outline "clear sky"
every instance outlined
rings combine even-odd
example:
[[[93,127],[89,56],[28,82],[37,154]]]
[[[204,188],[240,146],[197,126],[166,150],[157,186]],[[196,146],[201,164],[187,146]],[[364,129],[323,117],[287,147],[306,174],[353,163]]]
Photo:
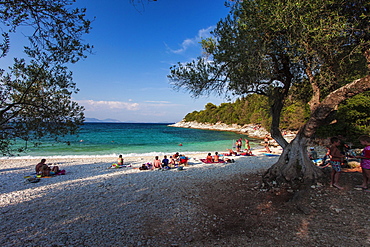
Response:
[[[73,7],[85,7],[87,11],[87,18],[93,20],[91,32],[83,36],[84,41],[94,46],[93,54],[75,64],[66,66],[73,72],[74,81],[80,90],[78,94],[73,95],[73,100],[85,107],[85,118],[108,119],[115,119],[122,122],[164,122],[168,123],[180,121],[189,112],[202,110],[206,104],[210,102],[217,105],[227,101],[222,97],[214,95],[194,99],[186,90],[178,92],[173,90],[167,77],[170,67],[178,62],[189,62],[201,55],[201,47],[199,43],[202,39],[210,36],[209,32],[213,30],[218,21],[228,15],[229,8],[225,7],[225,0],[159,0],[155,1],[135,0],[134,6],[130,0],[77,0]],[[11,38],[11,45],[9,55],[0,59],[0,68],[5,68],[13,64],[13,57],[24,57],[23,49],[25,38],[22,33],[26,30],[20,28]]]
[[[145,0],[143,5],[139,4],[132,5],[129,0],[77,0],[76,7],[86,7],[89,19],[95,18],[92,24],[92,29],[90,34],[84,36],[84,40],[94,46],[94,54],[90,55],[83,61],[68,67],[73,71],[74,79],[80,91],[73,99],[78,102],[86,108],[85,114],[86,118],[108,119],[116,119],[120,121],[149,122],[178,122],[189,112],[202,110],[208,102],[218,105],[226,101],[223,97],[214,96],[193,99],[186,91],[177,92],[172,89],[167,78],[170,66],[178,62],[185,62],[190,61],[201,55],[200,39],[209,36],[209,31],[213,29],[220,19],[226,17],[229,10],[225,5],[225,0],[159,0],[149,3]]]

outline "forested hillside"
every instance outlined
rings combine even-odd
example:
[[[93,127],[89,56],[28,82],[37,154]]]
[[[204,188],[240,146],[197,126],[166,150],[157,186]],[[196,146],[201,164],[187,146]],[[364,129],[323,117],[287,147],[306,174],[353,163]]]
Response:
[[[260,123],[264,128],[269,129],[271,118],[269,111],[269,102],[265,96],[253,94],[239,99],[232,103],[223,103],[218,106],[208,102],[204,110],[190,112],[184,117],[185,121],[196,121],[202,123],[215,123],[220,122],[228,124],[239,124],[239,125]],[[370,130],[370,92],[366,92],[358,95],[346,101],[338,107],[336,114],[332,119],[332,122],[327,125],[320,128],[317,133],[317,137],[324,137],[338,135],[357,136],[361,134],[369,134]],[[309,105],[303,100],[294,100],[290,99],[285,104],[281,118],[281,129],[296,130],[305,123],[309,116]]]

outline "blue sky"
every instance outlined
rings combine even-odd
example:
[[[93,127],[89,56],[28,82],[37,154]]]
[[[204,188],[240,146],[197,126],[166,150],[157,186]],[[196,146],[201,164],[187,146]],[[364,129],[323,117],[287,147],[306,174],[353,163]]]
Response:
[[[170,66],[175,63],[191,61],[201,54],[199,42],[201,37],[207,37],[220,19],[226,17],[229,9],[225,7],[224,0],[161,0],[132,6],[128,0],[77,0],[77,6],[86,7],[89,18],[95,17],[92,27],[91,33],[84,37],[85,41],[95,46],[94,54],[70,67],[73,72],[75,81],[81,91],[73,98],[86,108],[85,117],[90,118],[105,119],[109,118],[124,121],[147,122],[176,122],[181,120],[186,114],[195,110],[203,110],[206,103],[211,102],[218,105],[226,100],[216,96],[205,97],[194,99],[186,91],[177,92],[172,89],[167,78]]]
[[[114,119],[124,122],[178,122],[189,112],[202,110],[208,102],[218,105],[227,100],[215,95],[193,99],[188,92],[182,91],[178,92],[173,90],[167,78],[171,65],[181,62],[188,62],[201,55],[201,48],[198,42],[209,35],[219,20],[228,14],[229,10],[225,5],[225,0],[160,0],[149,2],[143,0],[144,4],[139,4],[140,0],[135,0],[136,4],[132,5],[129,0],[77,0],[73,7],[86,7],[88,19],[94,19],[91,32],[83,37],[84,41],[94,46],[93,54],[73,65],[67,65],[73,73],[73,78],[80,90],[78,94],[73,95],[73,99],[85,107],[85,118]],[[20,41],[14,39],[8,56],[0,60],[0,67],[4,67],[21,50]]]

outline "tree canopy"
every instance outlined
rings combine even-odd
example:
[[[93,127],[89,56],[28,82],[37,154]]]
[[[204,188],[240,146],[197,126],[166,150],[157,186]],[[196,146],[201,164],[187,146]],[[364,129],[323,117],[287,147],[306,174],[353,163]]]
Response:
[[[368,67],[370,63],[369,34],[370,3],[365,0],[354,0],[350,1],[336,0],[321,1],[317,0],[243,0],[232,5],[230,13],[227,17],[219,22],[213,33],[213,38],[203,40],[202,45],[207,55],[188,63],[174,65],[168,78],[176,89],[185,88],[195,96],[212,92],[222,93],[226,91],[238,95],[257,93],[268,97],[272,119],[271,124],[271,136],[284,148],[284,152],[277,163],[269,171],[269,177],[286,181],[299,180],[314,180],[321,175],[305,155],[307,139],[312,137],[320,126],[328,122],[336,111],[339,104],[347,99],[370,89]],[[292,90],[296,93],[293,97],[309,98],[310,118],[301,128],[295,140],[288,144],[279,130],[282,110]]]
[[[46,136],[58,139],[58,136],[74,132],[84,119],[83,108],[71,100],[71,95],[78,91],[72,79],[72,74],[65,65],[69,63],[74,63],[85,57],[92,47],[82,41],[82,35],[89,32],[91,21],[86,19],[85,15],[86,9],[70,8],[75,0],[60,0],[56,1],[42,0],[37,1],[31,0],[16,1],[12,0],[5,0],[0,5],[0,23],[2,39],[0,46],[0,59],[6,57],[12,47],[14,34],[22,34],[28,41],[23,50],[24,56],[14,58],[14,64],[1,68],[0,75],[0,150],[4,156],[25,150],[29,142],[38,144],[41,139]],[[14,150],[14,142],[22,140],[24,145]]]

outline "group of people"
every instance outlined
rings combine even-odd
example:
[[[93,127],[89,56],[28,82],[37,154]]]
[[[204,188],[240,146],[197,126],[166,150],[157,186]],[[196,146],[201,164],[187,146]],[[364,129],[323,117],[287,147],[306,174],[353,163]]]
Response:
[[[251,147],[250,146],[249,141],[248,139],[244,139],[244,149],[242,148],[243,146],[243,138],[238,138],[240,139],[236,140],[235,145],[236,151],[235,151],[231,149],[226,149],[230,152],[227,154],[223,154],[229,156],[236,155],[234,156],[243,155],[252,155]]]
[[[238,138],[240,139],[236,140],[235,144],[236,152],[242,152],[243,140],[243,138]],[[249,140],[248,139],[244,139],[245,144],[244,147],[244,151],[249,152],[250,152],[251,148],[249,142]]]
[[[189,158],[184,155],[177,152],[176,153],[168,158],[167,157],[169,156],[165,155],[164,156],[162,160],[159,159],[159,156],[155,156],[154,160],[152,163],[148,163],[142,164],[142,166],[138,169],[142,170],[146,170],[165,169],[169,169],[178,167],[183,166],[188,166],[188,162]]]
[[[35,167],[35,169],[36,175],[40,175],[41,177],[45,177],[53,175],[64,174],[65,172],[64,170],[60,170],[58,166],[54,165],[47,165],[46,163],[46,159],[42,159]]]
[[[213,157],[210,152],[209,154],[208,152],[208,154],[206,158],[206,162],[209,163],[216,163],[220,162],[220,157],[217,151],[216,153],[215,151],[215,155]]]
[[[218,152],[215,152],[215,154],[213,157],[211,153],[208,153],[207,157],[206,158],[205,160],[204,158],[204,162],[207,163],[222,163],[224,162],[229,163],[233,163],[235,162],[234,159],[230,159],[226,157],[227,158],[222,158],[223,154],[221,157]],[[201,159],[202,160],[203,162],[203,159]]]
[[[339,184],[339,180],[342,170],[341,166],[343,163],[346,156],[338,147],[341,145],[341,140],[337,137],[333,137],[330,139],[331,145],[329,148],[329,153],[330,161],[329,161],[332,168],[331,177],[331,181],[330,185],[334,187],[340,189],[344,189]],[[362,184],[355,187],[362,188],[365,192],[370,192],[368,185],[370,177],[370,136],[364,135],[359,137],[360,144],[365,147],[362,151],[361,155],[349,156],[352,158],[361,159],[360,165],[362,170],[363,180]]]

